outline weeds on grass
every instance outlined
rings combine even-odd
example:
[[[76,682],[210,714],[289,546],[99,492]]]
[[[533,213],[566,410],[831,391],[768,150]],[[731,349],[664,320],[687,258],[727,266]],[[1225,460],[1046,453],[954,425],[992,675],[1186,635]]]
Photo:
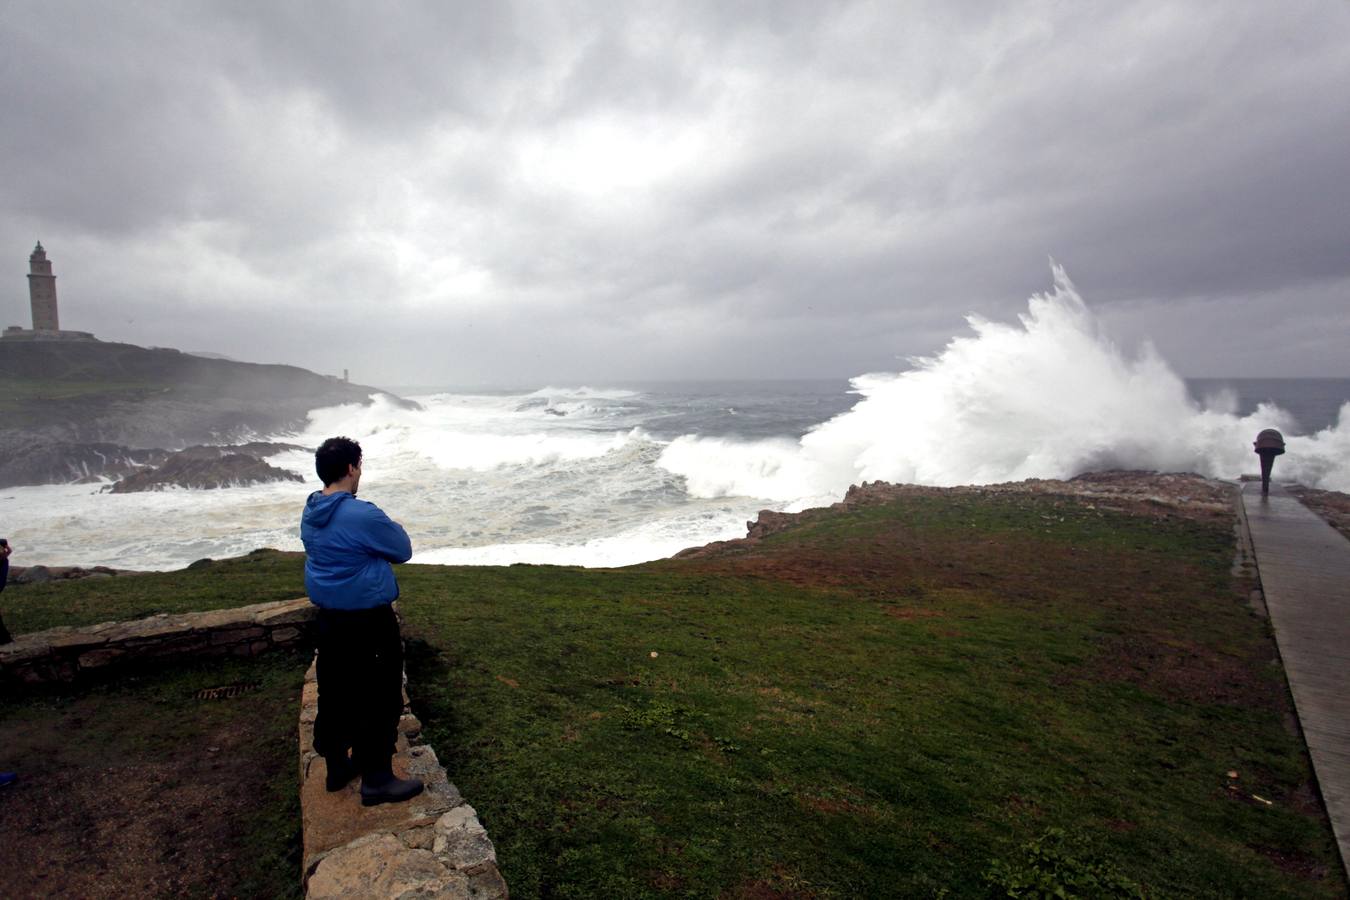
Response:
[[[661,700],[652,700],[645,707],[635,708],[625,705],[621,706],[620,724],[627,730],[653,730],[676,738],[683,743],[689,743],[693,740],[688,726],[691,721],[699,716],[696,712],[680,705]]]
[[[1109,863],[1097,858],[1081,839],[1072,839],[1062,828],[1050,828],[1037,838],[1022,845],[1011,860],[995,860],[985,877],[993,896],[1031,900],[1054,900],[1073,897],[1109,898],[1123,900],[1143,900],[1144,894],[1140,885],[1127,878]]]

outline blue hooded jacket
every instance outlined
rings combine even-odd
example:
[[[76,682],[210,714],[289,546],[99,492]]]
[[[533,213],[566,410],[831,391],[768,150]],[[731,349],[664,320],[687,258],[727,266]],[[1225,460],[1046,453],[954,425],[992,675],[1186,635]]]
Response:
[[[356,499],[351,493],[340,491],[327,495],[317,490],[307,500],[301,523],[301,536],[306,552],[305,587],[311,601],[322,608],[346,610],[369,609],[393,602],[400,594],[391,563],[404,563],[411,557],[411,544],[406,531],[372,503]]]

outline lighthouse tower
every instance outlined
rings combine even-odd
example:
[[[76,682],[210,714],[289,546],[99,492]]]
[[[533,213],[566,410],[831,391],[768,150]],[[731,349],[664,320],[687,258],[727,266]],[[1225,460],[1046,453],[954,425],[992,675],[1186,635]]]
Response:
[[[46,252],[39,241],[30,257],[29,288],[33,327],[33,332],[60,332],[57,299],[55,282],[56,278],[52,273],[52,263],[47,259]]]

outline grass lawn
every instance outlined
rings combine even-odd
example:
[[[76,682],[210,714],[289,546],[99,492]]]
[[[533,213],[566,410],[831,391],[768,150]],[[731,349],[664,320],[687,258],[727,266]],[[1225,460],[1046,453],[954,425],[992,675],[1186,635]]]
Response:
[[[615,570],[550,567],[400,567],[411,693],[427,737],[489,830],[514,897],[774,897],[981,896],[1043,876],[1060,883],[1095,884],[1097,895],[1168,897],[1339,897],[1347,890],[1291,712],[1268,625],[1244,603],[1249,586],[1232,577],[1232,519],[1112,512],[1048,495],[917,495],[813,518],[753,545]],[[13,631],[162,611],[232,605],[298,595],[301,564],[296,556],[258,554],[194,571],[10,589],[0,598]]]
[[[0,377],[0,412],[12,412],[34,402],[45,402],[84,398],[103,398],[108,396],[137,395],[164,389],[163,385],[142,381],[102,381],[43,379],[21,379],[9,377]]]
[[[0,768],[17,772],[20,778],[0,795],[0,834],[4,834],[6,863],[0,869],[1,897],[299,897],[300,820],[296,736],[298,698],[308,655],[279,652],[254,660],[219,660],[130,675],[73,690],[49,690],[0,699]],[[197,691],[231,684],[250,685],[245,694],[214,700],[196,699]]]
[[[8,586],[0,596],[0,609],[7,627],[14,635],[62,625],[90,625],[108,621],[123,621],[161,613],[177,613],[234,607],[254,603],[292,599],[303,596],[303,554],[264,550],[241,557],[216,561],[173,572],[155,573]]]
[[[172,386],[145,380],[121,379],[31,379],[0,376],[0,430],[11,430],[52,424],[55,410],[68,420],[71,410],[83,410],[121,401],[136,401],[152,395],[172,393]]]
[[[521,566],[491,569],[406,567],[402,573],[412,695],[430,740],[496,840],[504,875],[516,897],[676,896],[791,897],[986,896],[996,860],[1005,886],[1031,874],[1033,861],[1156,896],[1335,897],[1345,892],[1329,828],[1312,791],[1304,751],[1285,723],[1290,711],[1268,628],[1243,602],[1246,586],[1234,584],[1232,522],[1132,516],[1026,496],[961,500],[919,497],[821,519],[764,540],[755,548],[611,571]]]

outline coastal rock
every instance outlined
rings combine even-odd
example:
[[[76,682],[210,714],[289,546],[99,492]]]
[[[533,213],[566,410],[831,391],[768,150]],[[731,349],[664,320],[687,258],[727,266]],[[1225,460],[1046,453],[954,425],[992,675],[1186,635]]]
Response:
[[[17,585],[43,583],[55,580],[69,580],[87,578],[102,578],[118,576],[141,574],[131,570],[118,570],[103,566],[97,566],[87,569],[77,566],[39,566],[28,567],[10,566],[8,582],[12,585]]]
[[[52,581],[54,577],[51,572],[47,567],[39,565],[39,566],[28,567],[23,574],[22,581],[16,576],[15,582],[38,584]]]
[[[118,444],[102,442],[86,443],[61,441],[25,440],[4,448],[5,452],[0,457],[0,487],[63,483],[95,483],[103,479],[120,477],[163,462],[169,455],[168,451],[160,449],[134,449]]]
[[[255,454],[269,455],[289,449],[304,450],[296,445],[253,443],[235,447],[217,446],[195,446],[173,453],[157,468],[140,471],[126,477],[111,487],[111,493],[123,493],[162,490],[168,487],[207,489],[283,481],[303,482],[302,476],[266,463]]]
[[[762,538],[782,531],[790,527],[797,519],[797,515],[769,510],[761,510],[755,521],[747,523],[747,537],[754,539]]]

